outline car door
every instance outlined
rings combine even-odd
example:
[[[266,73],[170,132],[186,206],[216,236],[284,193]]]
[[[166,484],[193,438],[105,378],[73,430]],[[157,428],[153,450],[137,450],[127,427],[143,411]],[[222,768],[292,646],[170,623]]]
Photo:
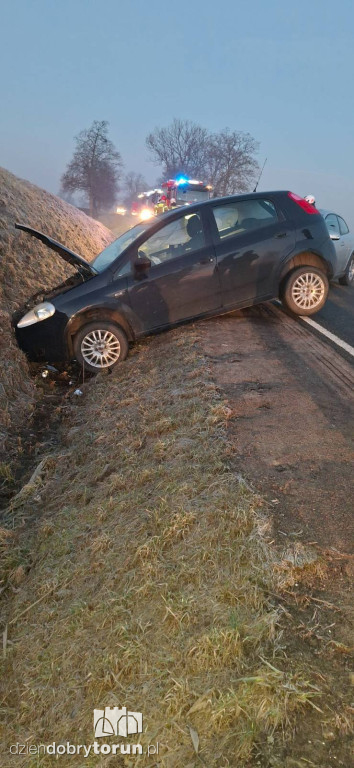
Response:
[[[285,220],[284,216],[277,211],[273,202],[265,198],[253,198],[249,200],[237,201],[237,200],[210,206],[213,221],[211,222],[219,272],[223,306],[241,305],[272,297],[274,293],[275,278],[280,262],[293,250],[295,242],[295,228],[293,223]]]
[[[208,240],[200,209],[188,213],[184,207],[182,212],[173,217],[145,240],[131,258],[131,270],[127,277],[129,299],[133,312],[139,319],[142,331],[148,331],[216,310],[221,307],[221,295],[214,248],[212,242]],[[134,268],[134,260],[149,260],[151,265],[139,275]]]
[[[352,244],[353,239],[348,227],[346,223],[343,218],[338,215],[337,214],[337,218],[339,223],[340,239],[339,244],[339,249],[341,253],[340,260],[341,258],[340,265],[341,271],[345,271],[348,261],[353,249]]]
[[[343,240],[341,238],[338,218],[336,214],[330,213],[325,216],[325,220],[327,227],[329,233],[335,247],[337,258],[337,273],[343,272],[345,267],[344,265],[345,261]]]

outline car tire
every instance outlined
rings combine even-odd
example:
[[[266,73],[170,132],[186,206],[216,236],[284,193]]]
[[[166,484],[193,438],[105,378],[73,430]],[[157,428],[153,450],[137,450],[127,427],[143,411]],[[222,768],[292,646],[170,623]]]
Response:
[[[350,258],[344,275],[343,276],[339,278],[339,284],[348,286],[354,283],[354,253],[352,253]]]
[[[81,328],[74,338],[73,345],[74,354],[78,362],[83,366],[86,371],[96,373],[100,371],[110,369],[127,357],[129,347],[126,335],[120,326],[104,321],[97,320],[86,325]]]
[[[281,292],[281,296],[282,302],[286,308],[290,310],[293,314],[306,316],[311,315],[319,311],[324,305],[327,298],[329,287],[329,283],[326,275],[320,270],[314,267],[308,266],[304,266],[295,270],[288,276]]]

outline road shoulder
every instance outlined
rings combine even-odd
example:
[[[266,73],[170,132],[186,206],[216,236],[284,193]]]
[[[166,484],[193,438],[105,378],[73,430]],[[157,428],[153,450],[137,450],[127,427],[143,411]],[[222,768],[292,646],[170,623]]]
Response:
[[[267,304],[206,322],[201,325],[201,342],[213,376],[229,410],[228,433],[231,466],[265,497],[278,555],[279,575],[286,574],[278,603],[289,619],[284,635],[284,652],[292,664],[298,663],[311,670],[320,683],[325,696],[319,712],[298,718],[293,745],[283,750],[283,765],[296,766],[308,763],[318,766],[348,765],[345,747],[351,727],[352,704],[350,661],[353,624],[353,487],[352,478],[353,456],[353,368],[338,352],[272,304]],[[288,563],[293,563],[292,579],[288,580]]]

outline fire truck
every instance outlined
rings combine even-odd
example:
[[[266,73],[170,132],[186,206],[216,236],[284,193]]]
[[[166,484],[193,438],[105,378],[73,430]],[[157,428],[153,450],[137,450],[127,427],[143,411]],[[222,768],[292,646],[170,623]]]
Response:
[[[138,200],[132,204],[131,214],[139,217],[140,220],[148,220],[154,216],[172,209],[178,207],[209,199],[211,197],[212,187],[200,181],[180,176],[175,179],[171,179],[163,183],[161,189],[157,188],[138,194]]]
[[[180,176],[175,179],[170,179],[162,184],[162,188],[163,192],[155,206],[155,214],[164,212],[173,208],[207,200],[211,197],[212,185],[206,185],[204,182]]]

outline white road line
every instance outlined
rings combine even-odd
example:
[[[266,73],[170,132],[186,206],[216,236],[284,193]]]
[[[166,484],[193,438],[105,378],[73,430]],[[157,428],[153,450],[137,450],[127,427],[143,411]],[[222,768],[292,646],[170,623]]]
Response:
[[[354,357],[354,347],[353,347],[319,324],[310,318],[305,316],[301,316],[301,320],[309,324],[323,335],[330,339],[334,343],[343,349],[352,356]]]

